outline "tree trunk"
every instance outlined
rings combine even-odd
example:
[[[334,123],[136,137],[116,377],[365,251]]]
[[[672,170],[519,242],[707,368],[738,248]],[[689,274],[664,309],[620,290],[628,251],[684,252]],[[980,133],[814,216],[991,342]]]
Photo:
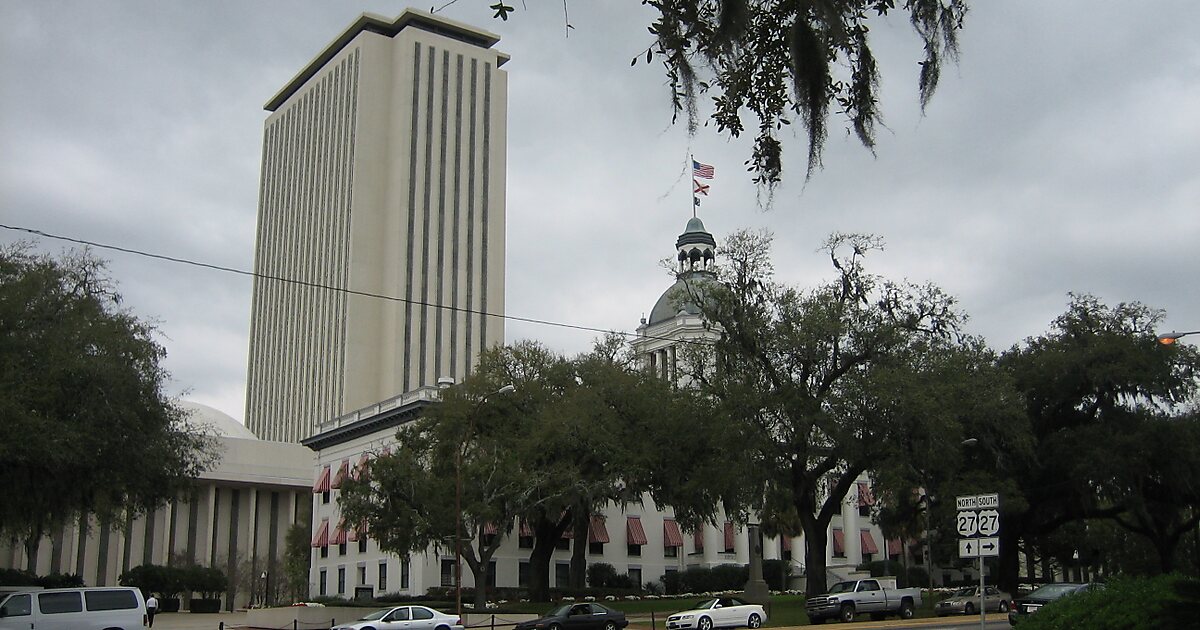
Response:
[[[827,593],[827,584],[826,573],[827,567],[826,554],[828,539],[828,528],[817,519],[802,519],[805,539],[805,561],[806,597],[811,597]]]
[[[996,581],[998,588],[1003,591],[1016,594],[1020,580],[1020,557],[1018,529],[1013,527],[1007,530],[1002,527],[999,533],[999,554]],[[1029,568],[1032,576],[1032,564]]]
[[[585,588],[586,576],[586,553],[589,541],[590,526],[590,514],[584,510],[580,510],[572,521],[573,537],[569,584],[571,588],[581,590]]]
[[[566,512],[556,522],[549,519],[543,514],[534,519],[531,524],[534,536],[534,547],[530,556],[530,600],[536,602],[550,602],[550,596],[549,569],[555,546],[570,522],[570,513]]]
[[[26,561],[26,570],[33,574],[37,574],[37,568],[40,545],[43,534],[43,529],[40,524],[31,528],[30,535],[25,541]]]

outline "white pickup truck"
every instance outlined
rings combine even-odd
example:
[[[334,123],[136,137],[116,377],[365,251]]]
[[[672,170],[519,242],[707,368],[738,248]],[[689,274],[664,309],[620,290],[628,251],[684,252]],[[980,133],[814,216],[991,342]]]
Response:
[[[893,589],[885,588],[877,578],[839,582],[833,585],[826,594],[810,598],[806,601],[806,611],[811,622],[815,624],[824,623],[827,619],[836,618],[846,622],[853,621],[857,614],[870,614],[872,619],[882,619],[890,615],[895,615],[903,619],[913,618],[915,608],[921,604],[921,594],[919,588]]]

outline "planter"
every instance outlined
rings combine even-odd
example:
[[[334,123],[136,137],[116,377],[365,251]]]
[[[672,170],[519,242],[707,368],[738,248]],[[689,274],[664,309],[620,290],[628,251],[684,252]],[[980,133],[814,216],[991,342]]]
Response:
[[[215,613],[220,612],[221,606],[221,599],[191,598],[189,609],[191,613]]]
[[[179,612],[181,603],[179,598],[159,598],[159,607],[158,612],[162,613],[169,612]]]

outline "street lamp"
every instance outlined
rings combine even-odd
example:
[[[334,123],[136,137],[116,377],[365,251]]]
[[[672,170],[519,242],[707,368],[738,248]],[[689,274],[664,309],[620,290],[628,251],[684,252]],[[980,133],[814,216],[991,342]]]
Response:
[[[1158,335],[1156,339],[1160,345],[1173,345],[1182,337],[1193,334],[1200,334],[1200,331],[1193,331],[1177,332],[1173,331],[1173,332]]]
[[[462,573],[461,569],[462,547],[462,511],[461,506],[462,484],[462,474],[461,470],[463,449],[464,451],[467,439],[473,431],[475,418],[485,402],[494,395],[514,393],[515,387],[511,384],[506,384],[499,389],[483,396],[479,399],[468,417],[468,428],[462,442],[456,452],[455,472],[456,478],[455,510],[456,514],[455,547],[456,554],[455,561],[456,583],[456,607],[457,615],[462,619]]]

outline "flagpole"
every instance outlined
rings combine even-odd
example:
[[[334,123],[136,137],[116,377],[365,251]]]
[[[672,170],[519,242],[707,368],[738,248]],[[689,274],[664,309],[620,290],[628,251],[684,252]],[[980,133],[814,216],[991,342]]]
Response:
[[[692,196],[693,200],[691,211],[692,209],[693,218],[697,218],[696,209],[698,206],[698,199],[695,185],[690,186],[693,188],[693,192]],[[694,155],[689,154],[688,172],[693,175],[693,182],[695,181],[694,176],[694,163],[695,165]]]

